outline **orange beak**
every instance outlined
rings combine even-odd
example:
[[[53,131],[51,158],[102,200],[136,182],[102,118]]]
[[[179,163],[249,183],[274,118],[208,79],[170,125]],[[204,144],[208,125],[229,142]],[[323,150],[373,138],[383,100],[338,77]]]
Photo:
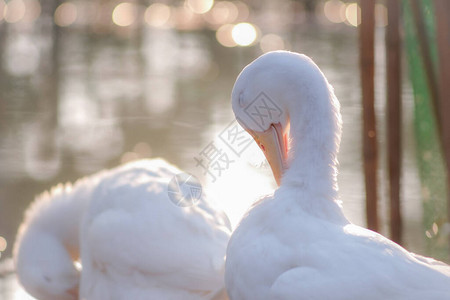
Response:
[[[287,154],[287,133],[283,133],[282,127],[280,123],[272,124],[266,131],[262,132],[257,132],[252,130],[248,130],[258,145],[264,153],[268,162],[271,167],[273,174],[278,186],[280,186],[282,176],[286,168]]]

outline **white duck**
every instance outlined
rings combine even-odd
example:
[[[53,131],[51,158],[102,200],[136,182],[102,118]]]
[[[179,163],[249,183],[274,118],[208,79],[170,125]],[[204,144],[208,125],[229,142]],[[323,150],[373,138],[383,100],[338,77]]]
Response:
[[[224,289],[224,257],[230,233],[230,227],[227,217],[208,203],[202,195],[196,205],[181,208],[169,200],[167,187],[172,178],[182,172],[162,159],[136,161],[80,180],[73,185],[60,185],[38,197],[26,213],[25,220],[19,230],[14,249],[14,258],[18,279],[28,292],[39,299],[52,300],[67,300],[84,299],[89,300],[142,299],[212,299]],[[82,271],[73,262],[79,259],[82,265]]]
[[[237,119],[254,138],[264,152],[280,187],[271,195],[254,204],[232,235],[228,246],[225,276],[226,287],[231,300],[300,299],[450,299],[450,267],[440,262],[411,253],[379,234],[352,224],[344,216],[338,199],[337,174],[337,155],[341,134],[341,119],[339,103],[325,77],[311,59],[306,56],[289,52],[279,51],[263,55],[247,66],[238,77],[232,92],[232,106]],[[289,135],[289,142],[284,136]]]

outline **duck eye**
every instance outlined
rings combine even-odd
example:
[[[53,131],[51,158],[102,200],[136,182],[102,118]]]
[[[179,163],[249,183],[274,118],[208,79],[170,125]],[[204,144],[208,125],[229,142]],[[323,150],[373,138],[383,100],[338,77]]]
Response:
[[[52,282],[51,278],[45,275],[44,276],[45,281],[50,282],[48,283]]]

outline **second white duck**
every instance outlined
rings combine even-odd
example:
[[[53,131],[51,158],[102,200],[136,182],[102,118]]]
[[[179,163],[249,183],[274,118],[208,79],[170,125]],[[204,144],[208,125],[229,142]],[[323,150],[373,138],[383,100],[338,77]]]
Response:
[[[73,185],[61,185],[41,195],[27,211],[25,221],[20,227],[14,250],[14,258],[18,279],[28,292],[38,299],[53,300],[120,300],[124,299],[143,300],[153,299],[186,300],[213,299],[224,287],[224,276],[225,251],[230,233],[229,221],[221,211],[214,208],[202,195],[194,206],[183,207],[177,206],[169,200],[168,185],[171,179],[182,171],[160,159],[136,161],[80,180]],[[80,260],[82,265],[81,271],[74,266],[75,260]]]

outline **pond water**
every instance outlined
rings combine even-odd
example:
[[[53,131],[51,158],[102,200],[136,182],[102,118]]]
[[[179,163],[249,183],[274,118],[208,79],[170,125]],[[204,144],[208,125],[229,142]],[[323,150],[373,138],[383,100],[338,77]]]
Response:
[[[230,94],[235,78],[245,65],[262,53],[258,46],[243,48],[226,48],[217,43],[214,33],[206,30],[202,31],[181,32],[171,29],[162,30],[145,27],[137,34],[122,32],[107,35],[71,29],[60,29],[55,43],[50,33],[19,30],[11,26],[2,29],[4,34],[0,45],[3,58],[1,67],[0,134],[0,235],[6,239],[7,247],[1,254],[0,263],[5,264],[10,257],[15,235],[25,209],[37,194],[60,182],[73,181],[80,177],[141,157],[161,157],[200,178],[204,188],[227,213],[234,227],[250,204],[263,195],[272,192],[276,185],[269,169],[257,147],[253,144],[239,157],[233,155],[220,138],[220,133],[234,120],[230,105]],[[305,53],[314,59],[334,87],[342,106],[343,122],[343,136],[339,158],[340,164],[339,185],[345,213],[351,221],[359,225],[365,226],[361,139],[361,104],[359,83],[357,29],[343,25],[329,26],[305,23],[285,27],[280,32],[290,50]],[[405,244],[412,251],[424,253],[420,188],[414,158],[414,146],[412,134],[412,98],[410,88],[405,83],[404,94],[404,140],[403,201]],[[382,233],[386,233],[387,198],[384,129],[384,66],[383,29],[377,29],[377,111],[381,157],[380,164],[380,211],[383,222]],[[228,168],[214,178],[197,165],[195,158],[212,142],[228,154],[233,161]],[[0,299],[26,299],[25,293],[18,288],[13,274],[0,276]]]

